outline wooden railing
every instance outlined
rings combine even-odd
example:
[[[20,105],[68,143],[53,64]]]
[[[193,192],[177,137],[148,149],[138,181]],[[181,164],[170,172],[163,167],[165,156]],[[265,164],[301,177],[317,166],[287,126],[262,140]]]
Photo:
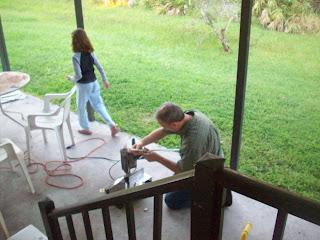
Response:
[[[284,190],[262,182],[255,179],[244,176],[235,171],[224,168],[224,159],[215,156],[211,154],[206,154],[197,163],[195,170],[182,173],[175,176],[164,179],[126,190],[115,192],[94,201],[61,208],[55,208],[54,202],[47,198],[39,203],[40,209],[47,235],[50,240],[63,240],[58,219],[65,218],[66,220],[70,237],[73,240],[77,239],[73,223],[72,215],[81,213],[83,219],[86,235],[89,240],[94,239],[93,237],[89,213],[91,210],[101,209],[106,238],[108,240],[113,239],[109,206],[121,204],[125,206],[128,229],[129,240],[136,240],[136,233],[134,211],[132,202],[136,200],[150,197],[154,197],[154,207],[153,240],[161,240],[162,222],[162,210],[163,194],[169,192],[180,190],[192,190],[191,221],[191,240],[220,240],[222,236],[223,218],[223,206],[225,199],[225,187],[229,189],[278,209],[278,213],[273,236],[273,240],[278,240],[282,239],[286,223],[287,214],[291,214],[313,223],[320,225],[320,204],[311,200],[304,198]]]
[[[89,215],[89,211],[101,209],[104,226],[106,235],[106,239],[111,240],[113,239],[109,206],[116,205],[125,205],[128,230],[128,235],[130,240],[134,240],[136,239],[134,211],[132,202],[136,200],[150,197],[154,197],[154,220],[153,239],[157,240],[161,240],[162,218],[162,212],[163,194],[167,192],[175,191],[180,189],[191,190],[193,184],[194,170],[181,174],[133,188],[112,193],[94,201],[61,208],[55,208],[54,202],[48,198],[38,203],[48,238],[54,240],[63,240],[58,219],[65,216],[67,223],[70,237],[72,240],[77,239],[73,224],[72,215],[80,213],[82,214],[87,239],[91,240],[93,237]]]
[[[204,209],[202,215],[207,212],[207,216],[199,215],[191,215],[191,221],[202,221],[202,228],[198,228],[195,224],[191,224],[200,240],[204,240],[221,239],[223,224],[223,208],[221,208],[221,204],[223,197],[226,188],[263,203],[278,209],[277,216],[272,240],[282,240],[288,214],[290,214],[315,224],[320,225],[320,203],[307,199],[285,190],[263,182],[240,174],[236,171],[229,169],[223,167],[223,161],[204,161],[197,165],[195,171],[195,187],[193,190],[193,204],[197,203],[202,205],[200,209]],[[209,190],[210,188],[210,198],[204,199],[203,195],[205,189],[196,190],[197,186],[207,186],[210,181]],[[200,214],[200,210],[192,209],[192,213]]]

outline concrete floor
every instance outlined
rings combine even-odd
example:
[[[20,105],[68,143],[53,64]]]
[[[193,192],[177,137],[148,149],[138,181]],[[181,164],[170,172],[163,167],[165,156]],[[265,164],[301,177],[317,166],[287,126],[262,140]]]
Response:
[[[45,172],[39,167],[38,171],[31,176],[37,194],[32,195],[24,178],[18,167],[16,174],[4,168],[4,163],[0,167],[0,209],[4,216],[9,232],[13,234],[31,223],[45,233],[37,203],[46,196],[50,197],[55,203],[56,207],[88,201],[105,195],[98,190],[112,183],[108,171],[113,163],[103,159],[86,159],[72,164],[71,173],[81,176],[84,180],[84,186],[71,190],[60,189],[49,186],[44,182]],[[264,240],[271,239],[276,215],[276,210],[268,206],[234,193],[233,205],[225,210],[223,237],[226,240],[239,239],[242,230],[248,222],[252,223],[252,229],[248,239],[255,239]],[[91,124],[94,134],[89,137],[77,134],[78,125],[76,115],[72,114],[71,118],[76,142],[86,139],[96,137],[103,138],[106,144],[90,156],[101,156],[119,160],[119,150],[124,146],[131,143],[131,136],[122,132],[113,139],[107,126],[96,122]],[[163,215],[163,240],[174,240],[189,239],[190,223],[190,210],[171,211],[164,204]],[[47,161],[60,160],[61,156],[54,133],[48,132],[48,143],[44,144],[40,130],[33,133],[31,154],[33,161],[43,163]],[[134,203],[136,221],[137,239],[145,240],[152,239],[153,199],[144,199]],[[289,215],[284,239],[297,240],[303,239],[318,240],[320,235],[320,227]],[[25,150],[25,138],[23,129],[4,116],[0,114],[0,138],[10,138],[21,148]],[[111,207],[111,219],[115,240],[128,239],[125,214],[124,210]],[[27,114],[37,112],[42,108],[42,101],[29,95],[23,100],[9,103],[4,105],[6,109],[17,111]],[[150,174],[155,180],[172,175],[170,171],[156,163],[150,163],[143,160],[138,162],[139,167],[144,167],[146,172]],[[104,239],[104,232],[100,212],[94,210],[90,215],[95,239]],[[100,143],[96,139],[79,145],[68,151],[68,156],[83,156]],[[78,239],[86,239],[81,216],[74,216],[74,221]],[[67,186],[78,184],[77,178],[64,177],[57,179],[50,179],[50,181]],[[117,177],[123,175],[119,163],[111,170],[112,176]],[[61,226],[66,239],[68,239],[65,220],[61,220]],[[174,153],[170,153],[171,158],[178,160],[178,156]],[[71,144],[66,130],[66,145]],[[3,233],[0,232],[0,240],[4,238]]]

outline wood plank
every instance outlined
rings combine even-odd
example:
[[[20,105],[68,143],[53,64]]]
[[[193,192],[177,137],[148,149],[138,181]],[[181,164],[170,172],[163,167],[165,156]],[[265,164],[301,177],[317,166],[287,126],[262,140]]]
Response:
[[[163,194],[154,196],[154,213],[153,232],[153,240],[161,240],[162,232],[162,219],[163,201]]]
[[[279,209],[277,215],[276,224],[275,222],[275,227],[272,240],[282,240],[283,238],[284,232],[286,225],[288,213],[284,211]]]
[[[318,225],[320,225],[320,206],[319,202],[297,195],[297,194],[261,181],[257,179],[239,174],[239,173],[230,169],[225,168],[222,173],[216,174],[214,177],[226,187],[234,191],[253,199],[273,207],[277,209],[281,209],[287,213],[303,219]]]
[[[141,199],[145,198],[152,197],[156,195],[179,190],[191,190],[193,182],[194,170],[190,170],[167,178],[152,182],[144,184],[140,186],[132,188],[111,193],[104,196],[91,201],[55,209],[50,215],[58,217],[63,216],[70,214],[75,214],[80,213],[83,211],[89,211],[106,207],[104,206],[116,205],[120,203],[124,203],[128,201]]]
[[[69,232],[69,233],[71,240],[77,240],[76,234],[75,231],[73,222],[72,217],[72,215],[67,215],[66,218],[68,228]]]
[[[63,240],[59,223],[58,218],[53,216],[50,216],[50,213],[55,209],[55,205],[53,201],[49,198],[47,197],[39,202],[38,201],[38,205],[41,213],[42,220],[46,231],[46,234],[49,240]]]
[[[102,208],[102,213],[104,226],[106,235],[106,239],[109,240],[113,240],[113,235],[111,221],[110,212],[108,207],[104,207],[106,208]]]
[[[135,223],[134,214],[134,210],[132,202],[128,202],[126,205],[126,216],[127,220],[128,234],[129,240],[136,240],[136,234]]]
[[[93,236],[92,232],[90,219],[88,211],[83,211],[82,213],[84,225],[86,233],[86,235],[88,240],[93,240]]]
[[[218,172],[222,172],[224,163],[224,159],[220,158],[216,158],[211,154],[205,154],[198,162],[195,169],[195,178],[192,193],[191,222],[191,240],[221,240],[223,223],[223,210],[222,206],[224,190],[222,184],[217,182],[213,176]]]

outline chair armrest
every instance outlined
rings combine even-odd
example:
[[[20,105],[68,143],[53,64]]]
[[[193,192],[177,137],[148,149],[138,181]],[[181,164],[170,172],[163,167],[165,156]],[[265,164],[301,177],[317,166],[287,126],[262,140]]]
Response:
[[[50,112],[50,101],[54,99],[61,99],[65,98],[69,95],[69,91],[68,93],[64,93],[50,94],[45,94],[44,99],[43,98],[44,103],[43,112]]]
[[[31,114],[27,116],[27,120],[28,124],[31,129],[37,126],[36,123],[36,118],[39,117],[45,117],[54,116],[58,115],[61,109],[61,107],[60,107],[54,111],[47,113],[41,113]]]
[[[13,159],[17,158],[14,148],[11,142],[7,140],[6,140],[2,142],[1,141],[0,148],[3,148],[5,150],[8,157],[8,159]]]

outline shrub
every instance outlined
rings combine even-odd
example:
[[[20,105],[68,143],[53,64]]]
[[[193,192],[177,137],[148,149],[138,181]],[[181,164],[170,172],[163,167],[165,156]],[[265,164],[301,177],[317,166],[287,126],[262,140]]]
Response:
[[[255,0],[253,8],[253,12],[263,26],[271,30],[292,33],[311,33],[320,31],[320,20],[318,15],[314,11],[313,5],[313,0]]]

